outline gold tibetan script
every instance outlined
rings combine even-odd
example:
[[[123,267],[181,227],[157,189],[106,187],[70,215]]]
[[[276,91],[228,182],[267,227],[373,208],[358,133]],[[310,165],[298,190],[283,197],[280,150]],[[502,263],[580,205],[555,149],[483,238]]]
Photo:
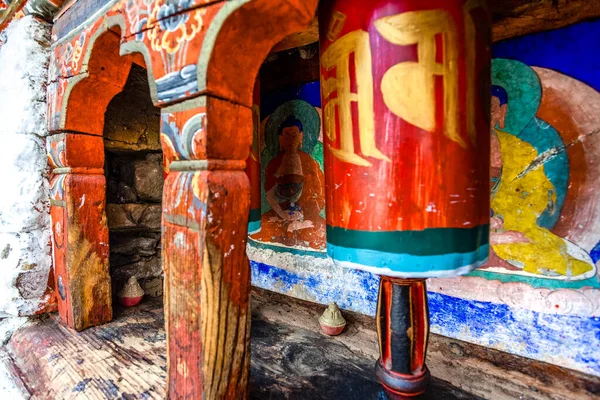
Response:
[[[370,162],[355,153],[352,117],[352,102],[357,102],[358,110],[360,149],[363,156],[388,161],[391,160],[376,147],[375,140],[373,102],[373,84],[371,60],[371,53],[368,33],[361,30],[356,30],[345,35],[334,42],[322,55],[321,64],[327,70],[336,67],[337,74],[335,78],[322,79],[323,85],[322,89],[324,98],[328,98],[332,92],[337,91],[337,98],[329,100],[324,108],[324,120],[327,125],[326,130],[328,137],[333,142],[336,138],[336,107],[339,115],[340,137],[340,149],[329,147],[333,155],[346,162],[363,166],[372,166]],[[351,92],[350,69],[350,56],[354,52],[356,79],[356,93]]]
[[[444,98],[443,102],[444,134],[464,148],[468,147],[459,130],[458,40],[456,27],[449,13],[443,10],[412,11],[381,18],[373,23],[384,39],[396,45],[417,45],[418,61],[401,62],[388,69],[382,78],[381,87],[384,103],[394,114],[413,125],[429,132],[435,132],[436,125],[435,77],[440,76],[443,80]],[[363,166],[372,166],[370,162],[355,152],[352,116],[352,102],[357,102],[360,151],[364,157],[371,157],[390,162],[389,158],[376,147],[374,123],[372,59],[368,31],[357,30],[346,34],[332,43],[322,56],[321,63],[325,70],[336,69],[336,76],[328,79],[322,78],[323,96],[326,100],[333,92],[337,92],[337,97],[325,102],[324,114],[327,136],[332,141],[336,141],[336,110],[339,117],[340,144],[338,148],[329,147],[333,155],[345,162]],[[475,29],[470,11],[482,5],[479,0],[469,0],[464,6],[468,73],[471,78],[474,74],[475,56]],[[470,141],[475,145],[475,90],[474,83],[470,79],[467,83],[467,130]],[[345,21],[345,15],[336,15],[330,26],[327,36],[331,41],[338,36]],[[354,53],[356,81],[356,93],[351,91],[350,68],[350,57]],[[441,63],[437,61],[436,35],[441,35],[443,56]]]
[[[428,10],[408,12],[382,18],[375,21],[374,25],[382,36],[391,43],[399,45],[410,45],[417,44],[418,62],[404,62],[396,64],[385,73],[381,85],[384,102],[392,112],[408,122],[426,131],[432,132],[436,129],[435,84],[435,76],[443,76],[444,100],[444,127],[446,136],[466,148],[466,144],[460,135],[458,127],[458,78],[457,63],[458,59],[457,46],[458,48],[456,29],[450,15],[443,10]],[[439,33],[442,37],[443,47],[443,60],[441,64],[436,61],[436,45],[435,38]]]

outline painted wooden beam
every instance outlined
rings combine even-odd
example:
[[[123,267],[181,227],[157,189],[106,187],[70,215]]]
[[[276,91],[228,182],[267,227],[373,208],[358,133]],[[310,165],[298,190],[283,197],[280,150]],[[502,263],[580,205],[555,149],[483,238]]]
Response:
[[[506,0],[502,1],[488,1],[493,17],[493,42],[509,38],[547,30],[556,29],[588,19],[600,17],[600,6],[597,1],[578,0]]]
[[[315,17],[309,26],[305,29],[287,36],[273,47],[271,51],[272,53],[286,50],[298,47],[317,42],[319,33],[318,23],[318,19]]]
[[[594,1],[560,0],[506,0],[504,1],[489,1],[493,21],[492,32],[494,42],[513,37],[562,27],[588,19],[600,17],[600,6]],[[272,52],[279,52],[307,45],[318,41],[318,22],[316,17],[309,27],[286,37],[273,47]]]

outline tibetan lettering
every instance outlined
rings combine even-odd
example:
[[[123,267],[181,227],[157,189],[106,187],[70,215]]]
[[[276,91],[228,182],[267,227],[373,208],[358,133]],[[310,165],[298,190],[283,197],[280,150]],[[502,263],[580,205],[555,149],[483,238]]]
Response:
[[[428,132],[436,131],[435,76],[443,76],[444,102],[444,135],[466,148],[466,143],[459,134],[458,117],[458,72],[457,65],[458,57],[456,28],[450,15],[445,10],[428,10],[407,12],[381,18],[373,22],[380,34],[389,42],[399,45],[417,45],[418,62],[409,61],[396,64],[384,74],[381,85],[384,102],[391,111],[406,121]],[[436,51],[444,51],[442,64],[436,61]],[[441,35],[443,49],[436,48],[436,35]]]
[[[324,108],[324,120],[328,125],[325,131],[332,142],[336,141],[336,110],[339,117],[339,148],[335,148],[330,145],[330,150],[334,156],[346,162],[363,166],[372,166],[371,162],[362,157],[370,157],[382,160],[391,161],[376,147],[375,138],[373,100],[373,83],[369,34],[362,30],[356,30],[345,35],[337,40],[323,53],[321,63],[325,70],[336,69],[336,77],[322,78],[323,86],[323,97],[328,100]],[[354,130],[352,120],[352,102],[357,102],[360,150],[363,156],[356,154],[354,146]],[[356,80],[356,93],[351,92],[350,59],[354,53]],[[333,91],[337,92],[337,97],[333,99],[329,98]]]

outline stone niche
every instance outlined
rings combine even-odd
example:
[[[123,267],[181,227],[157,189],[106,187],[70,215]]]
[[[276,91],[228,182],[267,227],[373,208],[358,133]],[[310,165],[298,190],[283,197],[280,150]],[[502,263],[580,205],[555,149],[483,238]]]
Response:
[[[105,149],[105,171],[107,183],[107,216],[109,229],[110,267],[114,294],[120,289],[131,275],[136,277],[149,296],[162,296],[161,238],[161,203],[164,178],[162,164],[162,154],[160,144],[160,110],[153,105],[150,96],[146,70],[134,64],[123,91],[113,98],[106,111],[104,135]]]

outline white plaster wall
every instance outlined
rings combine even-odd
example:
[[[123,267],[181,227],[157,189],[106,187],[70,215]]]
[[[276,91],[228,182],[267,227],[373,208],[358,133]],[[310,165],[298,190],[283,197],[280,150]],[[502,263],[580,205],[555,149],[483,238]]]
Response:
[[[49,215],[48,170],[45,148],[46,124],[46,81],[50,50],[49,45],[50,41],[51,25],[29,16],[12,22],[3,33],[3,43],[0,48],[0,260],[0,319],[4,316],[31,315],[43,307],[49,299],[44,296],[51,267],[51,224]]]

